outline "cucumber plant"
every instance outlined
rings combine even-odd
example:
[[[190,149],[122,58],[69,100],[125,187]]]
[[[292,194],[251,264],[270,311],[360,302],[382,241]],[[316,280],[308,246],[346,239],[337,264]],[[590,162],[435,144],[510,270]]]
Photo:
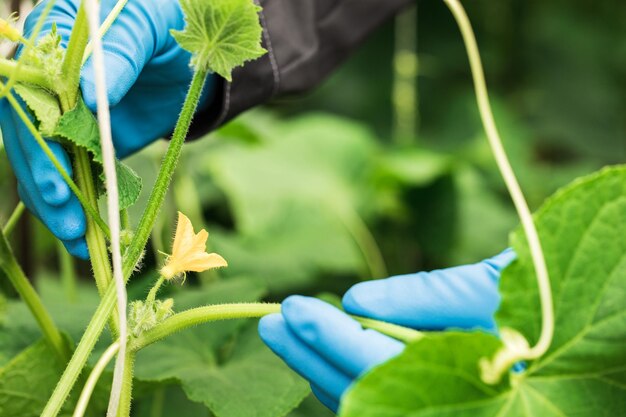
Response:
[[[201,323],[262,316],[280,311],[280,304],[252,303],[263,295],[256,288],[234,283],[226,284],[240,290],[240,299],[220,298],[219,288],[209,296],[157,299],[164,282],[183,282],[185,273],[227,266],[222,256],[206,253],[207,232],[203,230],[196,234],[188,218],[180,213],[173,247],[145,299],[126,306],[125,285],[139,265],[167,191],[209,72],[230,80],[233,68],[263,55],[259,7],[250,0],[180,0],[187,22],[185,30],[171,33],[181,46],[192,53],[193,79],[146,206],[135,230],[120,230],[119,213],[136,203],[142,186],[139,176],[113,156],[103,78],[99,79],[98,121],[82,102],[78,85],[82,65],[91,54],[101,75],[103,67],[100,40],[127,2],[121,0],[99,29],[97,1],[82,0],[67,49],[62,48],[55,30],[38,39],[38,29],[27,40],[6,20],[0,21],[0,36],[23,45],[19,60],[0,59],[0,74],[6,78],[0,90],[79,199],[88,217],[87,239],[95,282],[101,299],[77,344],[59,329],[13,255],[6,233],[24,208],[18,206],[10,224],[0,236],[0,264],[38,324],[44,339],[18,354],[0,373],[0,384],[27,392],[29,388],[18,376],[28,362],[34,371],[48,369],[37,389],[50,398],[44,403],[1,405],[0,415],[82,416],[102,407],[98,385],[108,363],[118,355],[107,414],[129,417],[134,380],[158,382],[178,379],[189,398],[205,403],[217,417],[249,415],[281,416],[297,405],[307,393],[306,387],[263,357],[251,355],[260,379],[265,376],[271,395],[247,405],[237,403],[238,390],[219,387],[220,376],[198,374],[204,363],[190,359],[187,365],[197,372],[188,373],[167,365],[167,355],[172,355],[177,342],[173,334]],[[458,0],[445,0],[459,24],[468,51],[482,120],[499,166],[522,221],[522,228],[511,236],[519,259],[502,274],[503,300],[499,317],[501,338],[477,333],[425,334],[386,323],[358,318],[362,324],[409,343],[405,353],[365,375],[347,394],[340,410],[340,415],[568,415],[593,416],[608,408],[616,413],[625,408],[625,317],[623,290],[625,283],[626,168],[611,168],[577,182],[558,193],[532,218],[500,141],[489,104],[481,62],[469,21]],[[70,151],[75,168],[75,182],[63,169],[43,139],[51,136]],[[95,363],[88,363],[108,322],[112,339]],[[225,342],[231,329],[203,333],[205,343]],[[107,193],[108,223],[101,217],[97,198]],[[154,366],[143,366],[140,361],[142,349]],[[242,339],[251,341],[255,333],[247,328]],[[42,14],[42,23],[55,2],[51,0]],[[54,364],[47,363],[46,355],[55,355]],[[578,220],[564,223],[573,214]],[[593,406],[582,403],[586,397]]]

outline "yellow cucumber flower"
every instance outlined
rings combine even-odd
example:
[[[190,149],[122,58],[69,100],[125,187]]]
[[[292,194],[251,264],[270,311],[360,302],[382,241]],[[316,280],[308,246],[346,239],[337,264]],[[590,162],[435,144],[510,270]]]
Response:
[[[9,40],[13,42],[19,42],[22,38],[20,33],[17,29],[12,26],[12,23],[14,23],[15,19],[10,17],[9,20],[0,19],[0,38],[4,38]]]
[[[190,219],[180,212],[178,212],[178,222],[173,244],[172,253],[168,258],[165,265],[160,272],[162,276],[168,280],[187,272],[202,272],[211,269],[223,267],[227,267],[227,262],[219,255],[215,253],[210,254],[206,252],[206,242],[208,238],[208,231],[202,230],[197,234],[195,234]]]

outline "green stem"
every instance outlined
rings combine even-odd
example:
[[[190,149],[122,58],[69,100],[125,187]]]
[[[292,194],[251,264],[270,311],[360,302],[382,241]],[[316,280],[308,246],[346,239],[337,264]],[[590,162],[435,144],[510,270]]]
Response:
[[[394,140],[400,144],[411,144],[416,134],[418,114],[417,85],[418,66],[417,45],[417,2],[396,17],[395,42],[393,92],[392,97],[394,114],[393,135]]]
[[[20,66],[18,72],[18,62],[16,61],[0,58],[0,75],[11,79],[18,82],[23,82],[40,86],[53,91],[53,87],[48,80],[44,73],[40,69],[22,65]]]
[[[129,351],[137,351],[172,334],[182,330],[199,324],[216,321],[233,319],[254,318],[259,318],[269,314],[280,313],[281,309],[281,304],[249,303],[242,303],[238,304],[226,304],[207,306],[192,309],[176,314],[172,316],[153,328],[145,332],[131,342],[129,346]]]
[[[355,209],[351,207],[349,209],[345,209],[338,211],[340,219],[360,249],[362,253],[369,270],[370,278],[378,279],[387,277],[388,275],[386,264],[383,256],[376,240],[370,231],[367,225]]]
[[[118,351],[120,346],[119,340],[112,344],[102,355],[94,367],[87,380],[80,396],[72,417],[83,417],[88,406],[92,394],[102,373],[110,361],[114,358]]]
[[[197,108],[207,76],[207,71],[197,71],[194,75],[190,86],[179,118],[151,194],[124,261],[124,277],[129,276],[142,256],[145,247],[160,209],[164,200],[177,164],[192,120]]]
[[[117,415],[117,417],[130,417],[131,405],[132,398],[133,378],[135,360],[136,352],[129,349],[126,353],[124,372],[123,376],[121,393]]]
[[[41,134],[34,125],[28,116],[12,94],[10,92],[6,97],[13,109],[24,124],[65,181],[76,196],[88,215],[100,228],[107,237],[110,235],[109,228],[99,214],[96,208],[97,206],[89,201],[58,160]],[[2,87],[2,83],[0,83],[0,88]]]
[[[95,224],[92,219],[87,218],[87,228],[85,237],[90,255],[90,259],[97,288],[101,298],[109,286],[113,279],[111,269],[108,250],[105,238],[102,232]],[[91,204],[97,204],[97,197],[91,167],[91,163],[87,152],[84,148],[74,145],[75,167],[75,173],[79,186],[85,193]],[[110,326],[114,339],[117,338],[119,330],[119,320],[114,307],[111,315]]]
[[[132,226],[128,209],[124,209],[120,211],[120,213],[121,225],[123,230],[130,230]]]
[[[184,329],[204,323],[230,319],[259,318],[269,314],[280,313],[281,309],[281,304],[255,303],[236,303],[207,306],[191,309],[174,315],[153,328],[145,332],[130,343],[129,350],[137,351],[170,335]],[[421,337],[421,332],[388,323],[352,316],[358,321],[365,326],[379,331],[397,339],[407,342],[414,341]]]
[[[77,299],[77,279],[73,257],[68,253],[63,244],[59,241],[57,241],[57,251],[59,259],[61,280],[68,300],[71,303],[75,303]]]
[[[56,417],[61,409],[64,403],[75,384],[87,361],[114,308],[116,301],[116,292],[115,285],[110,285],[107,290],[85,331],[66,368],[45,407],[40,417]]]
[[[180,154],[180,152],[197,106],[207,74],[206,72],[198,72],[194,76],[172,139],[170,143],[154,189],[139,227],[124,262],[124,277],[127,282],[141,256],[159,208],[165,196],[166,190]],[[41,417],[56,417],[66,399],[74,385],[106,323],[107,318],[114,312],[116,301],[116,285],[109,285],[96,310],[71,359],[44,410]]]
[[[151,304],[155,302],[157,294],[165,280],[165,277],[161,275],[155,284],[151,289],[148,294],[146,298],[146,304]]]
[[[84,3],[81,1],[74,23],[72,33],[70,38],[62,67],[62,73],[63,85],[56,89],[58,93],[65,112],[71,110],[75,105],[78,98],[80,77],[84,53],[86,49],[89,39],[89,28]]]
[[[5,225],[3,229],[4,236],[10,236],[19,221],[25,210],[25,205],[21,201],[16,207]]]
[[[362,326],[382,333],[406,343],[410,343],[419,340],[424,336],[423,333],[409,328],[390,323],[367,318],[352,315],[350,316],[359,322]]]
[[[60,332],[54,323],[52,318],[21,268],[14,255],[4,233],[0,233],[0,267],[5,273],[11,282],[17,292],[30,310],[42,331],[46,340],[57,354],[63,363],[69,358],[70,352],[68,347]]]
[[[444,0],[454,17],[459,27],[467,52],[476,94],[477,103],[483,125],[496,162],[508,190],[517,212],[527,239],[534,266],[540,296],[542,319],[542,326],[540,335],[536,345],[531,348],[521,349],[511,349],[507,347],[507,339],[503,337],[505,348],[496,354],[495,359],[503,356],[500,352],[505,351],[508,361],[495,361],[490,364],[483,365],[483,380],[489,383],[495,383],[516,362],[526,359],[536,359],[540,357],[549,349],[554,333],[554,310],[549,275],[542,247],[532,215],[508,158],[496,126],[488,95],[484,72],[475,36],[469,19],[461,3],[457,0]],[[519,346],[519,338],[516,334],[510,344]]]

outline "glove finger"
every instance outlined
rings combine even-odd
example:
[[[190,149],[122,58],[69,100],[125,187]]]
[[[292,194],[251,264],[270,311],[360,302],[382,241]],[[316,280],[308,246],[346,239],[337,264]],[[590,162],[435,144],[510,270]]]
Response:
[[[66,249],[71,255],[84,260],[89,260],[89,253],[86,241],[84,235],[76,239],[59,239],[64,245]],[[31,213],[46,225],[44,219],[38,211],[29,194],[25,191],[25,187],[20,183],[18,183],[18,193],[20,198]]]
[[[491,259],[475,264],[446,269],[394,277],[386,279],[361,283],[354,286],[343,297],[343,306],[349,313],[373,318],[419,329],[438,330],[453,327],[465,329],[479,328],[490,331],[496,330],[493,315],[498,308],[500,297],[497,287],[500,271],[514,259],[515,255],[510,249]]]
[[[10,125],[14,127],[12,130],[16,133],[15,138],[23,154],[37,190],[45,202],[49,205],[57,207],[67,203],[72,196],[71,190],[52,162],[29,131],[10,106],[4,106],[3,111],[6,111],[7,116],[10,115],[11,121],[7,121],[7,126]],[[58,143],[47,141],[47,142],[56,158],[67,173],[72,177],[72,170],[69,158],[66,153]],[[27,114],[26,106],[18,97],[18,100]]]
[[[405,344],[373,330],[364,330],[359,323],[338,309],[318,299],[300,296],[291,296],[282,303],[282,312],[288,326],[292,333],[305,343],[314,351],[342,372],[350,377],[355,378],[375,366],[386,361],[402,352]]]
[[[339,402],[333,398],[321,388],[311,383],[311,389],[313,393],[321,403],[335,413],[336,413],[339,407]]]
[[[2,118],[3,138],[7,154],[19,183],[20,195],[22,199],[29,208],[51,231],[57,237],[62,240],[74,240],[85,236],[86,220],[81,206],[76,197],[72,195],[66,203],[58,206],[48,205],[41,195],[33,177],[28,161],[20,145],[21,135],[19,135],[21,128],[15,128],[12,123],[6,123],[6,106],[2,111]]]
[[[311,383],[324,388],[325,392],[332,398],[338,400],[350,384],[352,380],[336,369],[291,332],[281,314],[274,314],[263,317],[259,323],[259,333],[261,338],[275,354],[282,358],[291,368]]]

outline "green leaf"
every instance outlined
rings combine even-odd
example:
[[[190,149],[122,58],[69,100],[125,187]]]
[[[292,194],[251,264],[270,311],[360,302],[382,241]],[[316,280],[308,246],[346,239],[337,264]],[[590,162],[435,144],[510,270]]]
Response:
[[[357,416],[362,417],[417,417],[428,416],[473,417],[497,415],[494,411],[507,400],[501,396],[503,386],[492,387],[484,385],[479,377],[478,360],[483,356],[492,354],[502,345],[494,336],[478,333],[457,333],[450,332],[430,335],[408,346],[401,355],[376,368],[361,379],[343,396],[339,415],[343,417]],[[501,414],[508,417],[513,414]]]
[[[510,379],[496,386],[485,385],[480,378],[477,362],[481,357],[492,357],[499,344],[495,338],[481,334],[445,334],[430,336],[408,347],[402,355],[375,369],[359,381],[344,399],[340,416],[346,417],[399,416],[544,417],[593,417],[601,415],[620,415],[626,408],[626,264],[626,166],[606,168],[600,172],[575,181],[548,200],[535,216],[551,279],[556,316],[554,337],[551,347],[543,357],[531,363],[524,373],[511,375]],[[502,306],[497,318],[500,327],[507,326],[519,330],[532,342],[537,339],[540,329],[540,307],[532,264],[521,230],[517,230],[511,238],[519,259],[504,271],[502,278]]]
[[[61,111],[58,100],[51,93],[44,89],[36,86],[30,85],[18,84],[13,87],[15,91],[26,104],[39,122],[39,129],[44,136],[52,136],[61,116]]]
[[[541,242],[546,258],[554,300],[556,329],[551,346],[544,357],[529,368],[536,376],[567,374],[571,377],[594,374],[599,378],[603,374],[626,368],[626,166],[619,166],[605,169],[595,174],[579,179],[550,198],[538,212],[535,217]],[[519,259],[503,272],[501,291],[506,301],[497,316],[498,325],[512,327],[522,332],[532,344],[538,339],[541,318],[538,292],[532,263],[523,232],[519,228],[512,236],[512,242]]]
[[[105,192],[103,172],[101,168],[103,163],[102,152],[100,142],[100,135],[97,121],[82,99],[79,99],[75,108],[70,111],[63,114],[59,121],[55,131],[55,135],[63,138],[86,149],[90,152],[98,166],[95,174],[99,180],[98,190],[101,195]],[[131,168],[119,161],[116,161],[116,166],[118,177],[118,183],[119,201],[120,209],[125,209],[135,204],[138,199],[142,189],[142,183],[141,179]]]
[[[36,417],[40,415],[63,370],[63,366],[55,359],[56,355],[43,340],[32,345],[15,357],[0,370],[0,416],[5,417]]]
[[[58,360],[56,354],[42,338],[27,347],[0,369],[0,417],[35,417],[39,416],[66,366]],[[101,415],[102,410],[106,409],[108,402],[108,392],[111,381],[111,372],[106,372],[97,385],[88,410],[87,416]],[[59,416],[64,417],[71,416],[79,395],[80,390],[75,390],[64,406]],[[89,373],[90,369],[86,369],[85,374]]]
[[[262,28],[259,21],[259,11],[262,9],[251,0],[213,0],[209,1],[187,0],[181,0],[181,4],[187,25],[183,31],[171,31],[173,35],[182,48],[193,54],[192,63],[197,69],[209,70],[218,74],[230,82],[232,70],[248,61],[264,55],[267,51],[261,47]]]
[[[100,143],[100,138],[98,125],[96,119],[81,98],[73,109],[63,114],[59,121],[54,133],[54,135],[65,139],[88,150],[92,155],[95,161],[102,164],[102,155]]]
[[[136,378],[144,381],[179,382],[190,400],[203,403],[217,417],[237,417],[253,415],[257,417],[279,417],[285,415],[299,404],[309,391],[307,385],[263,345],[258,336],[255,322],[239,320],[204,324],[184,331],[146,348],[138,353],[135,372]],[[179,311],[185,308],[214,303],[252,301],[259,299],[264,292],[263,288],[253,280],[227,280],[201,291],[185,291],[174,295],[174,309]]]
[[[206,153],[195,164],[206,168],[227,197],[233,212],[238,233],[224,233],[212,227],[212,242],[216,251],[227,258],[239,260],[221,273],[225,275],[253,274],[266,280],[271,290],[297,290],[313,281],[320,273],[348,274],[365,270],[365,258],[358,245],[350,223],[357,216],[366,218],[376,211],[378,201],[371,183],[380,149],[373,134],[357,123],[328,115],[311,115],[280,123],[274,122],[273,128],[265,133],[262,144],[248,146],[232,143]]]

